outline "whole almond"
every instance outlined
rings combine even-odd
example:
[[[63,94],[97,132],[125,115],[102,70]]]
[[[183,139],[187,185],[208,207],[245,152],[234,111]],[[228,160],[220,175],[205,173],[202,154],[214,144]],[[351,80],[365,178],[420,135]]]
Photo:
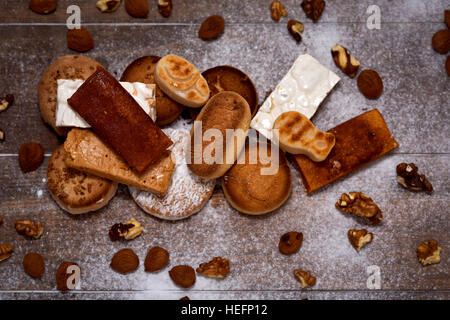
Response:
[[[180,265],[173,267],[169,272],[169,274],[174,283],[179,286],[184,288],[188,288],[192,286],[193,286],[196,281],[196,279],[195,270],[191,267],[187,265]]]
[[[443,29],[438,31],[433,35],[432,40],[432,46],[435,51],[441,54],[445,54],[449,52],[450,50],[450,30],[448,29]]]
[[[41,278],[45,270],[45,264],[43,256],[38,253],[32,252],[25,255],[23,260],[23,264],[25,272],[33,278],[38,279],[36,278]]]
[[[70,49],[80,52],[85,52],[90,50],[94,47],[94,43],[91,35],[88,30],[83,27],[79,28],[81,29],[72,29],[67,31],[67,44]]]
[[[129,15],[136,18],[146,18],[148,15],[149,9],[148,5],[147,0],[125,0],[125,8]]]
[[[120,273],[125,274],[135,271],[139,265],[139,259],[132,249],[127,248],[119,251],[114,255],[111,261],[110,265],[112,269]]]
[[[158,271],[164,268],[169,262],[169,254],[167,250],[158,246],[154,246],[156,247],[153,247],[149,250],[144,263],[146,273],[147,272],[153,272]]]
[[[378,99],[381,94],[382,94],[383,90],[383,83],[381,78],[376,71],[370,69],[366,69],[361,72],[357,79],[357,85],[361,93],[368,99]]]
[[[20,147],[19,152],[19,164],[22,172],[26,173],[34,171],[39,168],[43,161],[44,157],[44,150],[39,143],[29,142],[31,143],[25,143]]]
[[[56,10],[57,2],[56,0],[30,0],[29,4],[29,8],[33,11],[39,14],[47,14],[51,13]]]

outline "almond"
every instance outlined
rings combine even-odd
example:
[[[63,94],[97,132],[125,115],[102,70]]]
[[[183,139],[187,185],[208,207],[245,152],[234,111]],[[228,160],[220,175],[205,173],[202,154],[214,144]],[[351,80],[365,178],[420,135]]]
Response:
[[[125,274],[135,271],[139,265],[139,259],[132,249],[127,248],[119,251],[114,255],[111,261],[110,265],[112,269],[120,273]]]
[[[136,18],[146,18],[148,14],[149,10],[147,0],[125,0],[125,8],[129,15]]]
[[[33,11],[39,14],[47,14],[51,13],[56,10],[57,2],[56,0],[30,0],[29,4],[29,8]]]
[[[153,272],[158,271],[164,268],[169,262],[169,254],[167,250],[158,246],[154,246],[156,247],[153,247],[149,250],[144,263],[146,273],[147,272]]]
[[[41,254],[32,252],[25,255],[23,260],[23,264],[25,272],[33,278],[38,279],[36,278],[41,278],[45,270],[45,264],[43,256]]]
[[[31,142],[29,143],[25,143],[20,147],[19,152],[19,164],[22,172],[26,173],[34,171],[38,169],[42,163],[44,158],[44,150],[42,146],[38,143]]]
[[[82,27],[79,29],[72,29],[67,31],[67,44],[70,49],[80,52],[85,52],[90,50],[94,47],[94,43],[92,37],[87,29],[86,29]]]
[[[383,83],[381,78],[376,71],[370,69],[366,69],[361,72],[357,79],[357,85],[361,93],[368,99],[378,99],[381,94],[382,94],[383,90]]]
[[[196,281],[196,279],[195,270],[191,267],[187,265],[180,265],[173,267],[169,272],[169,274],[174,283],[179,286],[184,288],[188,288],[192,286],[193,286]]]

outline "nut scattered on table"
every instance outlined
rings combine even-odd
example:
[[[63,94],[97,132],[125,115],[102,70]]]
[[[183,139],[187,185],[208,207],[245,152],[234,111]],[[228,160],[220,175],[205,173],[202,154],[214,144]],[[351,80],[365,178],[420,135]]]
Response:
[[[42,255],[38,253],[33,252],[25,255],[23,261],[23,265],[25,272],[33,278],[37,279],[42,277],[43,274],[45,270],[45,264],[44,259]]]
[[[44,159],[44,150],[39,143],[29,142],[31,143],[25,143],[20,147],[19,152],[19,165],[23,173],[26,173],[34,171],[38,169],[42,163]]]
[[[132,249],[126,248],[117,252],[113,257],[110,264],[111,268],[117,272],[124,274],[126,274],[134,271],[138,268],[139,264],[139,259]]]
[[[368,232],[366,229],[356,230],[358,229],[350,229],[348,232],[348,238],[352,246],[358,251],[367,244],[371,242],[373,239],[373,234]]]
[[[352,78],[355,77],[361,63],[344,47],[338,44],[337,44],[332,47],[331,51],[333,59],[337,67],[338,67],[346,74]]]
[[[180,300],[185,300],[186,301],[191,299],[187,296],[185,296],[179,299]]]
[[[440,262],[440,253],[442,249],[438,244],[439,243],[435,240],[431,239],[432,240],[424,241],[416,250],[418,259],[424,266],[426,265],[435,264]]]
[[[284,234],[280,237],[279,245],[278,246],[279,250],[282,254],[289,255],[298,252],[302,244],[303,238],[303,234],[299,232],[292,231]]]
[[[404,187],[409,190],[416,191],[427,191],[425,192],[430,193],[434,190],[431,184],[423,174],[418,174],[418,167],[413,163],[401,163],[396,167],[397,179],[398,183]]]
[[[171,13],[173,5],[172,4],[172,0],[158,0],[158,9],[160,13],[163,17],[169,17]]]
[[[14,95],[10,94],[8,94],[4,97],[0,97],[0,112],[4,111],[13,104],[14,100]]]
[[[29,8],[33,11],[39,14],[47,14],[51,13],[56,10],[57,4],[57,0],[30,0],[29,4]]]
[[[158,271],[162,269],[168,265],[169,261],[169,252],[163,248],[158,246],[156,246],[151,248],[148,252],[144,262],[145,271],[148,272],[153,272]]]
[[[325,1],[321,0],[306,0],[302,1],[301,6],[305,13],[307,17],[311,19],[315,22],[317,22],[321,15],[325,7]]]
[[[221,34],[222,34],[224,30],[224,26],[225,22],[222,16],[218,15],[212,15],[204,20],[201,25],[199,30],[198,35],[202,40],[211,40],[216,38]]]
[[[169,274],[173,282],[177,285],[184,288],[188,288],[194,285],[196,281],[196,278],[195,271],[191,266],[185,265],[180,265],[173,267],[169,272]]]
[[[69,290],[67,283],[70,276],[74,274],[75,271],[69,273],[67,269],[71,266],[76,266],[79,268],[78,264],[74,262],[69,262],[63,261],[57,270],[56,275],[56,280],[57,288],[61,291],[65,292],[65,291]],[[81,272],[81,267],[80,270]]]
[[[96,4],[97,8],[102,12],[109,13],[113,12],[117,10],[121,3],[121,0],[98,0]]]
[[[273,1],[270,6],[271,16],[273,20],[277,22],[280,20],[281,16],[287,16],[287,12],[283,4],[279,1]]]
[[[343,193],[340,198],[335,204],[336,208],[344,212],[352,214],[359,217],[365,218],[369,222],[374,225],[378,223],[382,220],[382,213],[378,206],[374,202],[371,198],[361,192],[349,192],[349,194]]]
[[[2,225],[3,221],[3,219],[0,215],[0,225]]]
[[[78,29],[71,29],[67,31],[67,44],[70,49],[80,52],[86,52],[90,50],[94,47],[94,42],[92,37],[88,30],[83,27],[82,27]]]
[[[13,246],[7,243],[0,243],[0,262],[5,260],[7,259],[11,256],[14,249],[13,250]]]
[[[114,224],[111,228],[109,232],[110,239],[113,241],[119,240],[120,239],[131,240],[137,237],[142,233],[143,229],[141,225],[138,221],[133,218],[130,219],[130,220],[123,224],[122,223]]]
[[[5,140],[5,135],[4,131],[0,128],[0,142],[6,141]]]
[[[302,38],[302,33],[304,29],[304,25],[300,22],[296,20],[292,19],[288,21],[288,23],[287,27],[289,32],[292,36],[297,42],[301,42]]]
[[[27,220],[23,219],[24,220],[19,220],[15,222],[15,227],[17,232],[22,235],[32,238],[36,239],[40,238],[43,233],[44,228],[41,222],[35,223],[35,222],[31,220]]]
[[[432,46],[435,51],[441,54],[447,54],[450,50],[450,30],[448,29],[438,30],[433,36],[432,39]]]
[[[375,70],[367,69],[362,71],[359,75],[357,79],[357,84],[358,88],[363,95],[368,99],[373,99],[371,100],[377,99],[381,96],[384,87],[383,82],[381,78]]]
[[[295,271],[294,269],[294,275],[297,279],[297,280],[301,282],[302,286],[302,288],[313,286],[316,284],[316,277],[313,277],[310,272],[311,271],[304,271],[300,269],[296,269]]]
[[[148,15],[149,9],[147,0],[125,0],[125,8],[129,15],[136,18],[146,18]]]
[[[229,273],[230,269],[229,260],[221,257],[215,257],[209,262],[205,263],[201,263],[197,269],[196,268],[197,273],[200,273],[206,276],[217,278],[223,278]]]

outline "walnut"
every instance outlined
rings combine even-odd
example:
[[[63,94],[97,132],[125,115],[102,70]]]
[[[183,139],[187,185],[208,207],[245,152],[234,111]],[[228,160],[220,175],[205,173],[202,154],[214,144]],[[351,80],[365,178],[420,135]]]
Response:
[[[296,20],[291,19],[291,20],[288,21],[288,23],[287,27],[289,32],[296,41],[299,42],[302,40],[302,33],[304,29],[304,27],[302,23]]]
[[[320,17],[324,9],[325,5],[325,1],[321,0],[304,0],[301,4],[301,6],[305,13],[307,17],[313,20],[313,22],[317,22],[317,21]]]
[[[43,233],[43,226],[41,222],[40,222],[36,224],[34,221],[30,220],[19,220],[15,222],[15,227],[18,233],[25,236],[36,239],[40,238]]]
[[[423,174],[418,174],[418,167],[413,163],[405,164],[407,163],[401,163],[396,167],[397,179],[398,183],[407,189],[415,191],[425,191],[430,194],[433,190],[433,188],[431,184]]]
[[[14,96],[12,94],[8,94],[4,97],[0,97],[0,112],[1,112],[5,110],[10,106],[13,104],[14,100]]]
[[[435,264],[440,262],[440,257],[441,247],[438,246],[438,242],[436,240],[430,239],[432,240],[424,241],[417,249],[417,255],[418,259],[424,266],[426,265]]]
[[[372,233],[368,233],[366,229],[357,230],[355,229],[350,229],[348,232],[348,238],[353,247],[358,251],[364,246],[369,243],[373,240],[373,235]]]
[[[96,4],[97,8],[102,12],[104,12],[108,13],[113,12],[117,10],[121,3],[121,0],[98,0]]]
[[[0,261],[2,261],[8,259],[12,254],[13,250],[13,246],[7,243],[0,243]]]
[[[220,278],[224,278],[229,272],[230,268],[229,264],[229,260],[219,257],[214,257],[210,262],[206,263],[202,263],[196,270],[197,272],[210,277]]]
[[[123,224],[122,223],[116,224],[114,224],[111,228],[109,232],[110,240],[115,241],[121,239],[131,240],[135,238],[141,234],[143,230],[142,226],[141,225],[138,221],[133,218],[130,219],[130,220]]]
[[[333,59],[336,65],[346,74],[352,78],[356,75],[360,65],[360,62],[354,58],[354,56],[344,47],[338,44],[337,44],[332,47],[331,51]]]
[[[372,199],[361,192],[349,192],[348,196],[346,193],[342,194],[340,199],[336,202],[335,206],[340,210],[366,219],[372,224],[374,225],[378,223],[382,220],[382,212]]]
[[[171,13],[173,5],[172,4],[172,0],[158,0],[158,7],[160,14],[164,17],[169,17]]]
[[[285,8],[281,2],[279,1],[273,1],[270,6],[271,16],[273,20],[277,22],[280,20],[281,16],[287,16],[287,12]]]
[[[304,271],[300,269],[296,269],[295,271],[294,269],[294,275],[297,279],[299,281],[302,283],[302,288],[303,288],[316,285],[316,277],[313,277],[310,272],[311,271]]]

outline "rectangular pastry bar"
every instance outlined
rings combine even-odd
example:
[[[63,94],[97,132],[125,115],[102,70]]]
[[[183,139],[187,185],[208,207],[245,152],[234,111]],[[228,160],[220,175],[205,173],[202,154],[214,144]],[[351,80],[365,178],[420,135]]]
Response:
[[[104,69],[99,68],[79,88],[68,101],[69,105],[89,124],[97,135],[139,173],[144,171],[149,165],[157,161],[165,152],[172,142],[139,106],[138,104],[116,79]]]
[[[97,137],[91,130],[74,128],[70,131],[64,144],[64,148],[68,155],[65,161],[67,166],[81,171],[89,173],[154,193],[159,196],[163,196],[166,192],[170,184],[175,165],[172,161],[170,151],[165,151],[162,157],[155,163],[149,166],[143,173],[138,175],[125,163],[123,159]]]
[[[298,168],[301,174],[303,184],[308,194],[342,177],[379,158],[399,146],[393,137],[382,116],[376,108],[347,121],[328,131],[334,134],[336,139],[335,145],[328,157],[323,162],[315,162],[303,155],[294,155],[294,162]]]

